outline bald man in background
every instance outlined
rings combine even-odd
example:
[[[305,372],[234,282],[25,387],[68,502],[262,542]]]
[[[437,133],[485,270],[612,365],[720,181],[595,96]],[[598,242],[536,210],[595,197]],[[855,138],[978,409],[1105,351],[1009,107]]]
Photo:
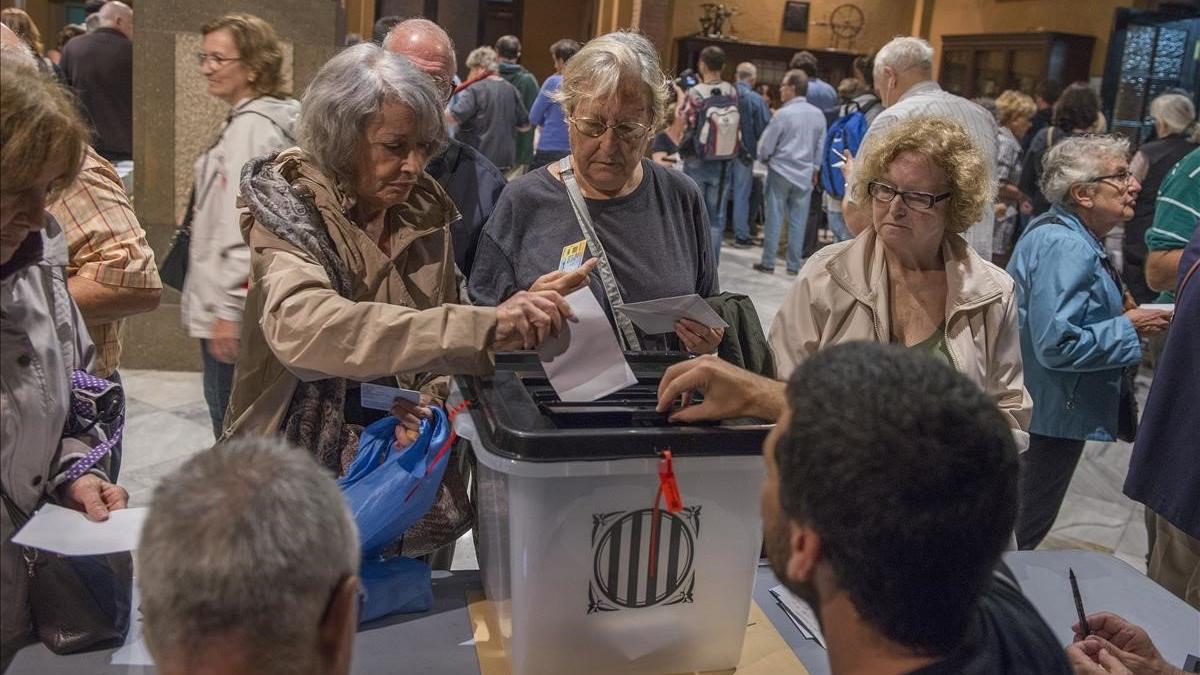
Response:
[[[113,163],[132,160],[132,60],[133,10],[127,5],[118,1],[111,1],[104,4],[97,14],[100,25],[96,30],[72,39],[63,49],[60,65],[68,85],[77,93],[84,112],[94,131],[93,146],[102,157]]]
[[[506,182],[504,176],[494,164],[472,147],[451,139],[447,149],[428,163],[426,170],[448,193],[462,214],[462,219],[451,226],[455,261],[463,275],[469,278],[477,243],[484,224],[489,217]],[[400,22],[389,32],[383,43],[384,49],[406,57],[433,79],[445,102],[449,100],[454,91],[453,81],[457,68],[453,43],[446,32],[436,24],[425,19],[415,18]]]

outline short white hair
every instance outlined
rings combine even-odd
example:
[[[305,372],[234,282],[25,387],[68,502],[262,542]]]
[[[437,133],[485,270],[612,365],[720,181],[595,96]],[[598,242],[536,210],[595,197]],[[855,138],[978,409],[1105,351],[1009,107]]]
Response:
[[[1184,134],[1194,130],[1197,123],[1196,112],[1194,105],[1188,97],[1180,94],[1163,94],[1152,100],[1150,107],[1150,116],[1163,124],[1169,134]]]
[[[735,71],[735,75],[738,81],[746,81],[752,79],[756,79],[757,75],[757,68],[752,62],[743,62],[738,64]]]
[[[583,100],[614,96],[626,86],[635,86],[642,92],[650,119],[649,125],[654,129],[660,128],[665,118],[669,87],[669,80],[662,70],[658,53],[653,44],[643,35],[629,31],[616,31],[595,38],[588,42],[567,63],[564,69],[560,89],[551,98],[560,103],[565,113],[569,116]]]
[[[491,46],[480,46],[473,50],[469,53],[465,62],[466,67],[472,70],[478,68],[495,71],[499,68],[497,63],[498,57],[497,52]]]
[[[250,437],[225,443],[196,455],[163,481],[155,491],[137,552],[138,578],[146,639],[156,657],[184,660],[202,658],[208,649],[240,649],[248,656],[254,671],[265,674],[307,672],[318,657],[318,628],[338,584],[358,573],[360,557],[357,531],[346,501],[331,475],[306,452],[272,437]]]
[[[882,70],[885,66],[891,68],[897,72],[903,72],[914,69],[931,74],[935,52],[932,46],[925,40],[917,37],[905,36],[898,36],[882,47],[874,58],[873,74],[878,82],[881,78]]]
[[[1044,156],[1042,162],[1043,172],[1039,186],[1047,200],[1054,204],[1066,204],[1070,198],[1071,187],[1087,183],[1106,172],[1109,162],[1127,159],[1129,152],[1129,142],[1126,138],[1113,135],[1089,135],[1067,138],[1054,145]]]

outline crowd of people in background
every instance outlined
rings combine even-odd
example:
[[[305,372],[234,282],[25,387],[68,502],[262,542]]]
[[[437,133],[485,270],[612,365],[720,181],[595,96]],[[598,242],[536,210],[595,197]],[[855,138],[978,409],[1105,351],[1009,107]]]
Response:
[[[217,444],[161,483],[139,553],[147,639],[161,665],[190,662],[271,672],[278,653],[320,672],[346,672],[355,623],[357,534],[330,478],[346,472],[364,426],[396,416],[398,448],[448,399],[450,375],[489,373],[497,352],[535,349],[573,317],[566,296],[587,288],[601,304],[624,351],[688,353],[662,380],[658,407],[678,423],[754,416],[777,424],[766,444],[766,553],[780,579],[821,611],[834,669],[940,666],[940,672],[1004,672],[1149,673],[1166,666],[1146,635],[1114,614],[1092,615],[1065,653],[998,561],[1006,546],[1035,549],[1049,533],[1087,440],[1136,442],[1126,492],[1149,508],[1149,577],[1200,609],[1200,463],[1184,420],[1197,418],[1200,341],[1200,130],[1191,93],[1170,91],[1152,101],[1153,136],[1131,153],[1129,139],[1107,132],[1098,95],[1087,83],[1052,83],[978,102],[947,92],[934,79],[934,48],[918,37],[895,37],[835,86],[821,78],[820,58],[797,52],[778,83],[762,83],[755,63],[729,64],[719,46],[702,49],[694,72],[667,77],[655,44],[628,30],[550,46],[554,72],[539,85],[512,34],[471,50],[460,72],[455,46],[441,27],[423,18],[381,18],[371,40],[346,47],[324,64],[301,93],[288,89],[281,38],[266,20],[239,12],[204,23],[196,67],[228,116],[195,162],[190,197],[170,252],[157,265],[127,194],[133,154],[133,9],[116,0],[89,3],[89,27],[67,26],[50,46],[23,10],[3,9],[0,274],[3,296],[3,667],[30,637],[29,580],[13,535],[19,517],[51,499],[102,520],[128,502],[120,482],[121,418],[79,419],[78,389],[120,387],[121,322],[157,307],[164,282],[181,291],[182,325],[202,351],[204,395]],[[774,275],[781,256],[790,288],[766,338],[680,319],[669,334],[648,334],[617,310],[625,303],[692,294],[758,322],[752,299],[724,292],[717,269],[726,238],[735,249],[763,246],[753,270]],[[357,390],[369,381],[421,392],[387,411],[363,409]],[[433,556],[455,541],[436,532],[404,539],[395,554]],[[258,555],[270,527],[292,531],[292,555]],[[1145,412],[1137,406],[1137,371],[1158,364]],[[583,240],[590,255],[577,269],[559,269],[562,252]],[[180,553],[196,548],[243,552],[220,564]],[[769,369],[728,357],[731,340],[741,353],[768,354]],[[918,546],[924,555],[894,557],[889,542]],[[695,390],[704,394],[698,405],[672,406]],[[1123,226],[1125,244],[1114,248],[1105,238]],[[205,583],[215,567],[228,589]],[[814,245],[822,223],[830,244]]]

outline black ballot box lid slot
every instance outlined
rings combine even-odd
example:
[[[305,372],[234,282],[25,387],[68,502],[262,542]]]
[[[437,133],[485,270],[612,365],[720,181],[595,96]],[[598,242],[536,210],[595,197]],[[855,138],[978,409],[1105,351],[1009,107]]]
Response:
[[[639,383],[593,402],[564,402],[558,398],[534,352],[497,353],[495,374],[481,377],[459,375],[456,379],[477,429],[478,441],[489,453],[516,460],[539,462],[566,461],[607,461],[626,458],[653,457],[663,449],[670,449],[674,457],[699,456],[736,456],[761,454],[762,443],[771,426],[760,420],[734,420],[719,424],[686,425],[674,424],[656,410],[658,386],[664,371],[671,365],[688,358],[688,354],[670,352],[625,354]]]

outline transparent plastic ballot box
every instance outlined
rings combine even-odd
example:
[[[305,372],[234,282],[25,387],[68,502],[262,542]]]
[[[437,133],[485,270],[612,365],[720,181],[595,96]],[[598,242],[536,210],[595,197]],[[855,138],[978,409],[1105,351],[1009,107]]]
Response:
[[[702,672],[736,667],[740,655],[761,543],[760,492],[765,473],[761,446],[770,426],[754,419],[716,425],[677,425],[655,411],[658,385],[664,370],[686,354],[626,354],[639,383],[593,403],[568,403],[558,399],[534,354],[498,354],[496,372],[491,377],[456,377],[449,405],[469,402],[454,422],[460,435],[469,440],[476,462],[477,549],[484,584],[514,675]],[[664,450],[668,450],[683,507],[672,512],[659,494]]]

